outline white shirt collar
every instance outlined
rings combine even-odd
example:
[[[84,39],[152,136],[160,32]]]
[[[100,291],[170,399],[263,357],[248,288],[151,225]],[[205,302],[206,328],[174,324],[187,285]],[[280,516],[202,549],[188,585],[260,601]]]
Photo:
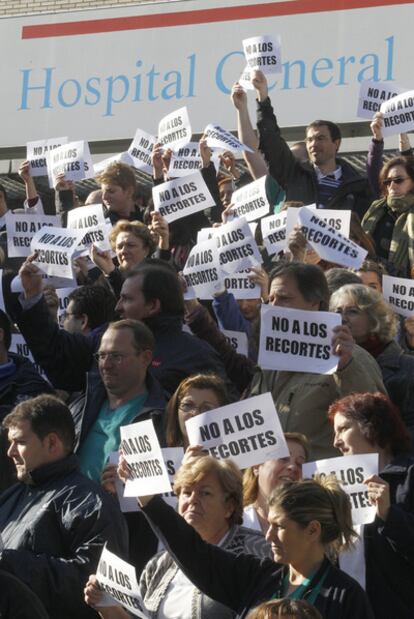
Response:
[[[319,168],[315,165],[315,170],[317,175],[318,181],[328,176],[332,176],[333,175],[335,180],[337,181],[341,179],[342,175],[342,167],[339,165],[334,172],[333,172],[326,174],[322,173]]]

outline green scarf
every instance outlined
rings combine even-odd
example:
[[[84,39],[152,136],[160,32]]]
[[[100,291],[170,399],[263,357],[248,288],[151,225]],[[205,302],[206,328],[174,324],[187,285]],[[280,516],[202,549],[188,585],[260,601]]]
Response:
[[[393,197],[383,198],[372,203],[365,215],[362,222],[363,229],[372,236],[378,223],[385,213],[387,205],[397,216],[393,231],[388,259],[396,268],[400,277],[412,277],[414,274],[414,194],[410,193],[403,197]]]

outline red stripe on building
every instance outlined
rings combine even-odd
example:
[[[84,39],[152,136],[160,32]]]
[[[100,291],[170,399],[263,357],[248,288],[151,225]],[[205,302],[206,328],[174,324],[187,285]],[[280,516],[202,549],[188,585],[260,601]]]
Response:
[[[274,3],[177,12],[161,14],[123,17],[105,19],[43,24],[24,26],[22,30],[22,39],[43,38],[101,33],[189,25],[262,18],[277,16],[368,8],[397,5],[414,4],[413,0],[294,0]]]

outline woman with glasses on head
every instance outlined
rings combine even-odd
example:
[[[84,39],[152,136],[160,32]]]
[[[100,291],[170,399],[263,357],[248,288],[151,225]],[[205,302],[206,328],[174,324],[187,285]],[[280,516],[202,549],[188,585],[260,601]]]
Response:
[[[386,395],[378,393],[361,393],[347,396],[333,403],[329,408],[328,417],[334,427],[334,445],[345,456],[372,453],[379,453],[379,475],[365,480],[369,501],[377,508],[374,522],[362,526],[360,536],[351,552],[339,556],[340,567],[356,578],[365,589],[370,600],[377,619],[387,619],[394,617],[401,619],[412,619],[414,610],[414,458],[410,450],[410,438],[397,410]]]
[[[380,185],[383,197],[373,202],[364,217],[362,223],[363,230],[370,234],[375,244],[377,255],[382,261],[392,264],[395,276],[410,278],[414,276],[414,162],[413,158],[395,157],[386,163],[383,167],[380,174]]]

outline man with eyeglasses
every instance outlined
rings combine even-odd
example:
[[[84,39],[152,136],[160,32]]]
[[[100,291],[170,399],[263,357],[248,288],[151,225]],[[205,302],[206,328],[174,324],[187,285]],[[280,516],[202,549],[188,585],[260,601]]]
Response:
[[[256,71],[252,81],[256,90],[258,106],[257,111],[258,119],[257,124],[260,141],[259,147],[263,154],[269,167],[269,172],[285,190],[287,201],[299,201],[305,204],[315,203],[321,208],[345,209],[355,211],[362,218],[373,198],[368,181],[365,177],[360,176],[354,168],[344,160],[336,158],[341,142],[341,135],[339,127],[331,121],[319,120],[312,122],[306,129],[306,144],[309,161],[298,161],[292,153],[282,136],[268,96],[268,87],[266,78],[261,71]]]

